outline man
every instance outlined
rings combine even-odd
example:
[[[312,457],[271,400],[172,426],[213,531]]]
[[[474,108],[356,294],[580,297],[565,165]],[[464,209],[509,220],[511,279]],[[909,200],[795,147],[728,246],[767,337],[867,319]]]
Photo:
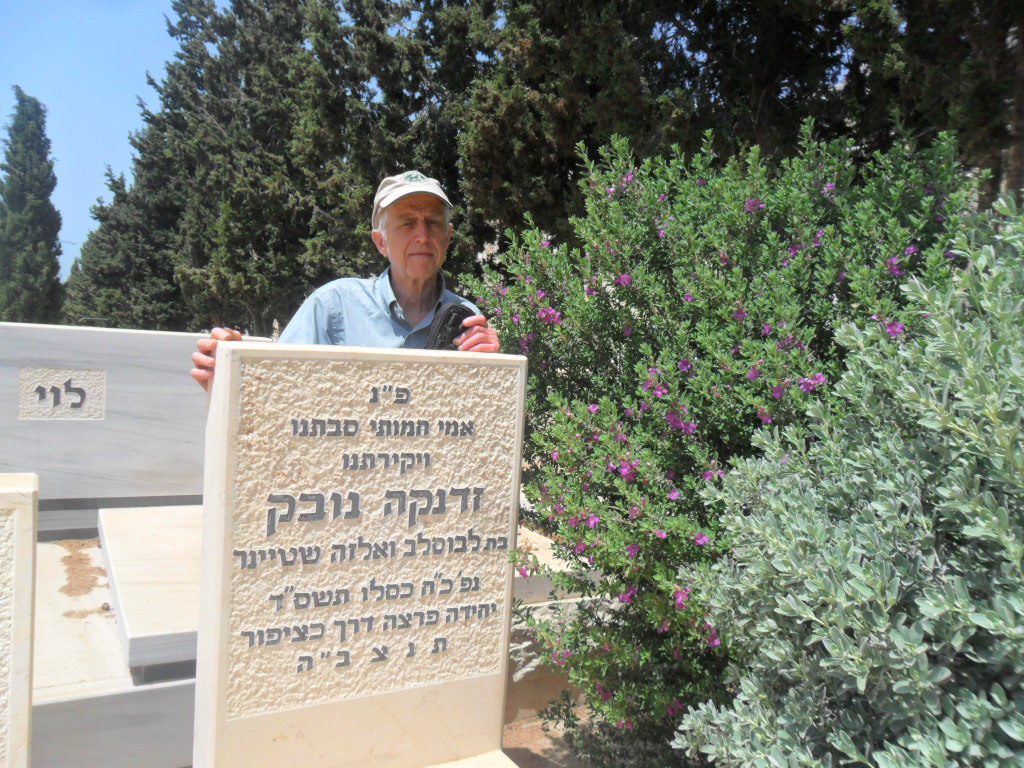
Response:
[[[453,341],[460,351],[501,352],[497,335],[473,304],[446,289],[441,270],[452,235],[451,204],[438,182],[412,170],[383,180],[376,191],[372,217],[372,239],[380,253],[388,259],[389,267],[379,277],[370,279],[342,278],[322,286],[308,297],[280,336],[280,342],[362,346],[423,348],[427,340],[427,330],[441,304],[460,303],[475,313],[463,321],[466,331]],[[214,328],[209,338],[197,341],[198,351],[192,354],[192,377],[206,390],[213,375],[217,342],[224,340],[241,340],[241,334],[233,329]]]

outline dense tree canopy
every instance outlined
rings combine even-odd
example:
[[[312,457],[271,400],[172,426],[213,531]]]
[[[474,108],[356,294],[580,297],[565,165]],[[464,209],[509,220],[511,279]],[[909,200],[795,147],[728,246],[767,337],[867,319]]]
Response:
[[[50,199],[56,183],[50,151],[50,142],[45,133],[45,107],[15,85],[16,104],[5,142],[4,160],[0,166],[0,320],[38,323],[57,322],[62,302],[62,287],[58,277],[60,249],[59,234],[62,219]]]
[[[459,207],[448,269],[455,277],[478,269],[477,254],[529,220],[553,235],[572,239],[567,217],[580,211],[579,151],[594,153],[614,135],[626,136],[639,157],[665,154],[672,145],[694,152],[709,128],[723,154],[758,143],[765,155],[784,156],[794,150],[803,118],[813,117],[820,135],[853,137],[863,156],[891,145],[897,125],[925,140],[945,129],[957,132],[966,166],[992,170],[981,194],[984,204],[1000,189],[1024,187],[1024,8],[1011,0],[967,0],[717,1],[618,0],[567,4],[550,0],[235,0],[223,7],[210,0],[176,0],[168,29],[180,48],[155,86],[160,103],[144,111],[145,128],[131,140],[137,153],[131,180],[112,189],[114,199],[94,211],[99,224],[71,278],[68,318],[99,316],[114,325],[195,328],[222,322],[268,333],[274,319],[285,322],[308,291],[333,276],[376,274],[385,264],[370,242],[368,214],[375,185],[385,175],[413,167],[440,179]]]

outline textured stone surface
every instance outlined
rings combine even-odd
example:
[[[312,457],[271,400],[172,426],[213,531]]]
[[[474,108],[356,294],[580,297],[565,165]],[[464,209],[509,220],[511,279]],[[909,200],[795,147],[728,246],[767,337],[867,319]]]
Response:
[[[525,360],[509,356],[241,345],[225,345],[218,363],[208,444],[203,586],[220,592],[220,602],[207,595],[201,607],[197,704],[197,742],[206,744],[202,716],[204,695],[225,722],[261,719],[273,733],[275,714],[348,702],[368,713],[368,701],[387,701],[388,712],[404,706],[403,692],[410,692],[402,727],[368,725],[367,739],[412,738],[409,747],[362,750],[383,765],[426,765],[481,753],[483,745],[499,748],[512,576],[507,553],[514,548]],[[445,750],[422,742],[434,716],[456,717],[462,706],[467,734],[447,733]],[[441,709],[425,689],[451,686]],[[218,630],[218,654],[203,646],[212,639],[207,628]],[[204,675],[217,674],[220,683],[205,690]],[[473,702],[474,682],[485,701]],[[223,475],[225,483],[211,482],[211,473]],[[482,737],[481,722],[494,730]],[[350,764],[311,762],[310,766]],[[421,748],[423,761],[410,754]]]
[[[19,370],[18,419],[23,420],[103,420],[105,412],[106,388],[106,371],[102,369],[84,369],[26,366]]]
[[[34,580],[35,519],[38,496],[38,480],[35,475],[21,474],[0,475],[0,768],[23,768],[28,765],[31,719],[32,611]]]

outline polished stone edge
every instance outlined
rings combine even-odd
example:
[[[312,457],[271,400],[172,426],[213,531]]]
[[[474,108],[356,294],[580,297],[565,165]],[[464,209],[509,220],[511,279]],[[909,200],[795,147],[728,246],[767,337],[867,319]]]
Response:
[[[37,704],[33,708],[32,768],[159,768],[184,768],[190,765],[193,723],[194,679],[131,688],[106,694],[60,699]]]

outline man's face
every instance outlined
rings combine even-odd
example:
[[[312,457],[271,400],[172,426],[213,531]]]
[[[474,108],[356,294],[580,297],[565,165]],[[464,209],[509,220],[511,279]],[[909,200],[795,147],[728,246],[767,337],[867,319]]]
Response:
[[[444,202],[429,193],[413,193],[399,199],[386,208],[381,228],[372,231],[372,238],[378,249],[390,262],[393,276],[400,282],[411,281],[418,282],[431,279],[436,275],[444,261],[452,232],[452,227],[445,222]]]

